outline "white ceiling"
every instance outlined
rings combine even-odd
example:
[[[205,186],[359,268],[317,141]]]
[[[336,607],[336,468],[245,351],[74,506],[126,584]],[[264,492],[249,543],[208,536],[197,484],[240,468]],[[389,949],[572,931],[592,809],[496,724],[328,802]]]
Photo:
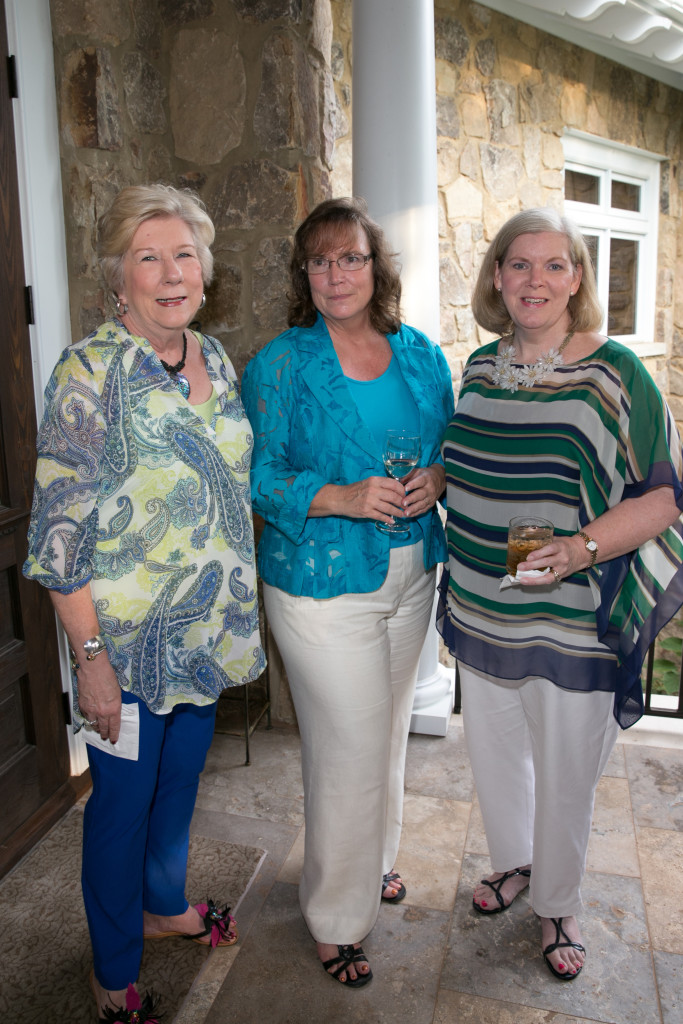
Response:
[[[683,91],[683,0],[479,0],[483,5],[599,54]]]

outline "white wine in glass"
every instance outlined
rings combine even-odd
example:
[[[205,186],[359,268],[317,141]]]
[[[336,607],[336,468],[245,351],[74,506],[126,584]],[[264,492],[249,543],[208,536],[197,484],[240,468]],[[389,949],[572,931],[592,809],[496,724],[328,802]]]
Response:
[[[418,464],[421,448],[421,436],[405,431],[393,429],[387,431],[383,449],[383,462],[388,475],[400,481],[407,477]],[[391,535],[407,535],[410,527],[404,523],[387,524],[378,522],[375,527],[382,532]]]

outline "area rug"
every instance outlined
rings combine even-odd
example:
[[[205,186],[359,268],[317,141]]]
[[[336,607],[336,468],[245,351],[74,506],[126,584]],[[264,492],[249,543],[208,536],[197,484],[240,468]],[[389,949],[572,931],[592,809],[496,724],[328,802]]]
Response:
[[[73,808],[0,884],[0,975],[0,1019],[15,1024],[91,1024],[97,1018],[88,980],[92,962],[80,886],[81,846],[83,811],[81,805]],[[193,835],[191,839],[186,894],[191,903],[204,901],[210,895],[221,907],[226,904],[234,910],[263,859],[263,851]],[[170,1024],[208,957],[227,954],[227,949],[211,950],[179,938],[146,942],[138,987],[163,994],[163,1023]]]

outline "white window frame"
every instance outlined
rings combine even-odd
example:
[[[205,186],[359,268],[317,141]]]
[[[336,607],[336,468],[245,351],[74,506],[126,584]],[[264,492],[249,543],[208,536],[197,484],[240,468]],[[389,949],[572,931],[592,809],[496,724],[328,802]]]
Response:
[[[636,240],[639,244],[635,330],[633,334],[612,336],[617,340],[629,346],[641,357],[665,354],[666,344],[655,340],[660,172],[660,165],[665,156],[619,144],[577,131],[567,130],[562,138],[566,169],[600,178],[600,205],[565,200],[565,212],[585,233],[599,236],[599,253],[596,273],[599,297],[605,311],[602,332],[607,333],[607,306],[609,291],[609,241],[611,237]],[[610,205],[612,180],[624,181],[638,186],[641,194],[641,209],[637,212],[613,209]]]

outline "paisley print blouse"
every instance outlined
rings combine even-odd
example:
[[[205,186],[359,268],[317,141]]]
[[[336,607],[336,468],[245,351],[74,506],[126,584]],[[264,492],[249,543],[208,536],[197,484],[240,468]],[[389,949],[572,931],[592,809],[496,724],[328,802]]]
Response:
[[[233,367],[216,339],[197,334],[218,401],[209,425],[182,396],[146,339],[132,335],[115,319],[64,351],[45,390],[45,412],[38,439],[38,462],[24,575],[66,595],[89,584],[110,659],[122,687],[141,698],[153,712],[165,713],[181,701],[202,705],[215,701],[223,688],[257,679],[265,663],[259,635],[254,544],[249,487],[252,432],[239,396]]]

